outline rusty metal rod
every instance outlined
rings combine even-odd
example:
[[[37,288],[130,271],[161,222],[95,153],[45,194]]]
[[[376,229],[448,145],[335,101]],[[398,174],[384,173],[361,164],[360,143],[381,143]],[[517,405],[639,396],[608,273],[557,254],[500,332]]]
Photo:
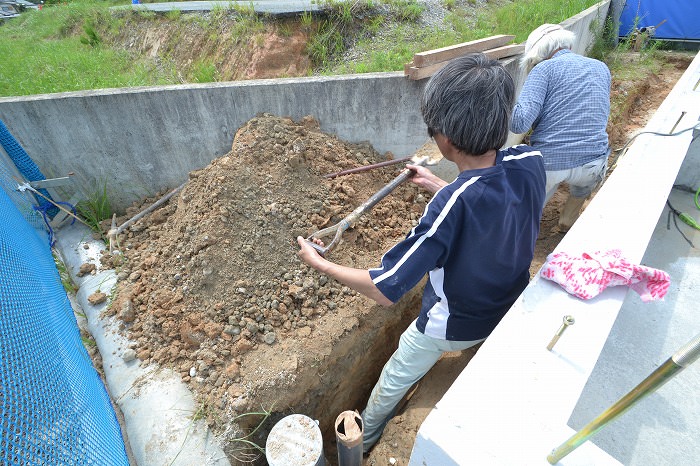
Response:
[[[646,396],[652,393],[681,371],[700,357],[700,333],[695,338],[685,345],[633,389],[554,450],[547,457],[547,461],[553,465],[557,463],[563,458],[612,421],[621,415]]]
[[[174,195],[184,188],[187,182],[186,182],[173,189],[154,203],[131,218],[115,229],[113,226],[108,233],[108,237],[115,237],[120,234],[134,223],[167,201]]]
[[[336,224],[311,234],[306,240],[320,255],[324,256],[340,244],[342,235],[345,231],[354,226],[361,216],[374,207],[377,203],[388,195],[396,188],[415,174],[412,170],[406,168],[401,171],[399,175],[373,195],[346,217]],[[332,240],[326,247],[315,243],[314,239],[320,239],[333,236]],[[425,166],[431,158],[426,156],[412,162],[416,165]]]
[[[368,171],[372,169],[397,164],[404,162],[408,162],[412,159],[412,155],[408,157],[400,158],[368,165],[360,167],[349,169],[330,174],[324,175],[324,178],[332,179],[339,176],[361,172]]]

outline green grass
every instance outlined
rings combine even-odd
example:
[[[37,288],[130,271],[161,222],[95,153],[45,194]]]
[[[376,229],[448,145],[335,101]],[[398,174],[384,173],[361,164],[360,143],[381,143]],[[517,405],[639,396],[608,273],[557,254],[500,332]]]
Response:
[[[231,36],[234,42],[239,43],[245,43],[245,40],[249,37],[264,32],[265,26],[262,20],[254,14],[246,10],[242,10],[239,17],[236,18],[235,23],[231,29]]]
[[[189,81],[197,83],[213,82],[217,81],[217,77],[218,73],[215,65],[205,60],[199,60],[195,62],[191,70],[191,76],[189,77]]]
[[[66,265],[60,257],[57,252],[52,252],[53,256],[54,262],[58,271],[62,284],[67,293],[73,294],[77,293],[79,287],[76,285],[67,269]]]
[[[139,62],[125,52],[103,47],[99,32],[95,28],[95,24],[100,24],[101,28],[118,27],[118,23],[112,26],[109,21],[119,21],[109,14],[103,3],[83,0],[60,6],[46,7],[40,11],[30,11],[0,27],[0,62],[2,66],[0,73],[0,96],[25,95],[91,89],[175,83],[175,77],[157,70],[146,62]]]
[[[113,211],[109,199],[106,180],[101,185],[96,188],[86,199],[81,201],[76,205],[76,209],[79,214],[91,228],[93,231],[101,233],[100,223],[105,220],[112,219]]]
[[[516,34],[515,43],[525,42],[530,32],[542,24],[547,23],[558,23],[596,4],[598,0],[570,0],[566,1],[554,0],[519,0],[506,6],[491,11],[479,17],[477,27],[484,31],[490,30],[494,34]]]
[[[403,69],[404,64],[410,62],[415,52],[430,50],[499,34],[516,35],[515,43],[524,42],[531,31],[543,23],[558,23],[598,3],[594,0],[572,0],[565,2],[557,0],[519,0],[512,2],[504,2],[490,3],[476,11],[472,2],[463,3],[458,7],[456,2],[450,4],[450,10],[445,19],[447,28],[416,28],[410,13],[412,0],[385,0],[391,8],[398,9],[399,15],[394,11],[394,17],[405,18],[397,25],[387,29],[391,32],[378,36],[361,39],[355,48],[360,51],[360,59],[348,64],[344,62],[326,66],[325,72],[329,74],[342,73],[355,73],[385,71],[399,71]],[[374,25],[377,33],[382,30]]]
[[[216,8],[208,15],[157,14],[147,11],[111,11],[109,6],[128,3],[100,0],[73,0],[68,3],[51,2],[40,11],[30,11],[0,27],[0,96],[14,96],[94,89],[182,83],[183,75],[188,82],[211,82],[219,78],[216,66],[204,56],[187,69],[175,69],[174,62],[164,55],[157,61],[108,46],[133,17],[145,21],[194,22],[210,31],[210,41],[232,41],[240,46],[261,38],[270,20],[254,14],[249,7]],[[465,0],[442,0],[449,9],[444,27],[431,29],[415,24],[424,7],[415,0],[357,0],[344,2],[325,0],[331,11],[327,16],[304,14],[297,21],[310,37],[307,50],[317,73],[328,74],[397,71],[412,59],[414,53],[498,34],[514,34],[517,42],[523,42],[531,30],[545,22],[557,23],[595,4],[596,0],[531,0],[476,2]],[[230,26],[231,36],[220,35],[225,21]],[[355,53],[351,61],[345,59],[344,54],[351,45]]]

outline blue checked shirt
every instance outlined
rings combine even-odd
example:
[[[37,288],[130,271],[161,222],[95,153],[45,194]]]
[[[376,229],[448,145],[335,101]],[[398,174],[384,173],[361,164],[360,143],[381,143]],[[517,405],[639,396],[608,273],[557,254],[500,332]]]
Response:
[[[564,49],[558,52],[551,58],[536,65],[527,77],[514,110],[511,123],[511,132],[524,133],[533,128],[529,144],[542,152],[546,171],[564,170],[580,166],[607,154],[608,148],[608,137],[606,129],[610,108],[610,94],[611,76],[606,64]]]

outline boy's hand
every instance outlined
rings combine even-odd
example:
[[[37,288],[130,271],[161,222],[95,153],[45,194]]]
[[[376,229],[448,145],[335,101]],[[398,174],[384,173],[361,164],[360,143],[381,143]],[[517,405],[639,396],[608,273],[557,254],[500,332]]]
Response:
[[[429,169],[423,166],[408,164],[405,166],[415,174],[409,179],[417,185],[422,187],[432,193],[436,192],[448,183],[432,173]]]
[[[323,257],[319,254],[317,250],[312,247],[302,236],[298,236],[297,241],[301,249],[297,253],[301,260],[310,266],[318,270],[318,266],[324,261]],[[320,240],[314,237],[313,242],[321,246],[324,246],[324,243]]]

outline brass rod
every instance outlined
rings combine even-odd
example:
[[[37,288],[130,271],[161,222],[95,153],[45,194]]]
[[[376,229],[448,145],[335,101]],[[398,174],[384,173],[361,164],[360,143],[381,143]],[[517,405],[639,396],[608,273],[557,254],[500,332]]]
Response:
[[[612,421],[628,410],[643,398],[655,391],[682,370],[700,357],[700,333],[696,337],[679,350],[633,389],[554,450],[547,457],[547,461],[551,464],[555,464]]]

